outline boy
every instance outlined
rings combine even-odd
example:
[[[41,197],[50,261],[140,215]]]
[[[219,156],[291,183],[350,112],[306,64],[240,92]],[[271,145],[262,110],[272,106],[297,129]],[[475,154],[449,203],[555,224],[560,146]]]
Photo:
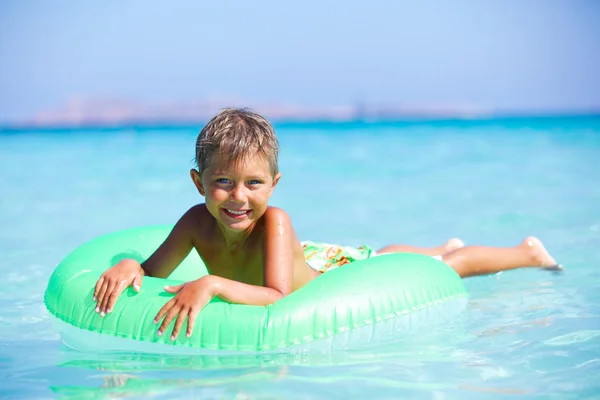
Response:
[[[190,171],[191,178],[200,194],[205,197],[205,203],[194,206],[181,217],[163,244],[143,263],[128,259],[119,262],[100,277],[95,287],[94,298],[101,316],[111,311],[119,295],[131,284],[139,292],[143,276],[168,277],[192,250],[196,249],[210,274],[195,281],[172,287],[165,287],[165,291],[176,294],[156,315],[154,323],[164,319],[158,330],[160,336],[175,318],[171,339],[176,339],[187,317],[187,335],[191,336],[196,315],[215,295],[228,302],[255,305],[270,304],[300,288],[323,272],[347,263],[385,253],[410,252],[431,255],[445,262],[462,277],[486,274],[528,266],[535,266],[553,269],[560,269],[538,239],[533,237],[526,238],[520,245],[511,248],[465,247],[459,239],[453,239],[436,248],[419,248],[403,245],[386,246],[375,253],[367,247],[353,248],[299,241],[295,233],[289,217],[282,209],[268,206],[268,202],[281,176],[278,167],[278,142],[271,124],[260,115],[244,109],[224,109],[200,131],[196,145],[196,168]]]

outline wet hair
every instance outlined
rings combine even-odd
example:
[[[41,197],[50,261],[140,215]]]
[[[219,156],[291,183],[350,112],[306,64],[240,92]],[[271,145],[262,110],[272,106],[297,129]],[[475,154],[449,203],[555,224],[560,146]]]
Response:
[[[200,132],[197,139],[195,160],[200,174],[210,165],[212,155],[219,154],[225,158],[229,164],[235,164],[242,161],[251,156],[260,156],[265,158],[269,163],[273,177],[278,173],[278,158],[279,144],[272,125],[262,116],[246,108],[227,108],[222,110],[207,123]]]

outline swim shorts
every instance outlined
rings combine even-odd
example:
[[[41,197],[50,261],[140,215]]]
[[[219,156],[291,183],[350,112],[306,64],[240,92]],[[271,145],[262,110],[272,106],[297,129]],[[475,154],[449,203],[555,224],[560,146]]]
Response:
[[[305,259],[308,265],[313,269],[323,273],[332,270],[341,266],[352,262],[374,257],[379,255],[377,252],[368,246],[364,245],[357,248],[324,243],[317,243],[310,241],[303,241],[302,244]],[[442,261],[442,255],[437,256],[429,256],[439,261]]]
[[[305,259],[308,265],[312,268],[320,272],[326,272],[346,264],[357,261],[377,256],[377,252],[368,246],[364,245],[357,248],[324,243],[317,243],[309,241],[302,242]]]

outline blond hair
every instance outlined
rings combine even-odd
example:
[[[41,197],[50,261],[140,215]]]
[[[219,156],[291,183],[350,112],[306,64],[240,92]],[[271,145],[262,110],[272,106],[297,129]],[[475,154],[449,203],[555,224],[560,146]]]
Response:
[[[264,157],[269,163],[274,177],[278,171],[278,158],[279,144],[272,125],[262,116],[246,108],[227,108],[222,110],[206,124],[199,134],[196,143],[196,163],[201,174],[209,165],[214,154],[222,154],[231,165],[244,160],[248,156],[258,155]]]

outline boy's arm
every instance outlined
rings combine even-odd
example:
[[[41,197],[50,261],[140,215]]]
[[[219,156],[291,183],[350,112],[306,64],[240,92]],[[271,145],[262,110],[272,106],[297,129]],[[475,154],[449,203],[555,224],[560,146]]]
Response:
[[[287,296],[292,291],[294,275],[294,245],[295,235],[291,221],[287,213],[279,208],[269,208],[265,215],[264,259],[264,287],[278,291],[281,297]]]
[[[175,341],[187,316],[187,326],[186,337],[192,335],[196,317],[203,307],[210,302],[214,295],[230,303],[265,306],[273,303],[283,297],[282,293],[272,288],[252,285],[214,275],[207,275],[196,280],[172,287],[166,286],[165,291],[178,294],[166,303],[159,311],[154,319],[154,323],[162,322],[157,330],[160,337],[175,318],[175,322],[170,339]]]
[[[151,256],[141,264],[134,260],[128,259],[121,260],[118,264],[105,271],[96,283],[94,294],[94,299],[97,303],[96,312],[100,312],[102,317],[111,311],[118,298],[127,287],[133,284],[135,290],[140,291],[143,275],[167,278],[171,273],[185,258],[190,252],[193,247],[193,234],[198,222],[198,210],[196,205],[186,212],[176,224],[167,238]]]
[[[198,229],[198,208],[203,206],[197,205],[188,210],[178,221],[166,239],[150,257],[141,264],[143,270],[145,275],[154,277],[167,278],[189,254],[193,247],[193,236],[196,229]]]

